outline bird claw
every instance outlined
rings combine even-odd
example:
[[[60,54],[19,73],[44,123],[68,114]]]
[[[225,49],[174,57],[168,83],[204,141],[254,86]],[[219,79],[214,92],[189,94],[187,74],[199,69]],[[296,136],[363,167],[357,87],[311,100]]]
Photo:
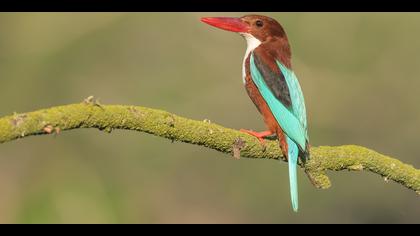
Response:
[[[257,132],[255,131],[243,129],[240,129],[240,132],[246,133],[255,137],[259,140],[260,144],[264,147],[265,150],[266,144],[264,137],[266,137],[274,134],[270,131]]]

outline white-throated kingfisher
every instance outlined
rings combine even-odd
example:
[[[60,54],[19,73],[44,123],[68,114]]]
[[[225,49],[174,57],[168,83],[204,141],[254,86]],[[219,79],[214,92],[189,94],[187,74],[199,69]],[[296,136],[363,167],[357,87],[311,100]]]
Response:
[[[282,26],[275,20],[266,16],[256,15],[247,15],[239,18],[231,17],[210,17],[200,18],[203,22],[221,29],[238,33],[246,39],[247,47],[243,63],[242,73],[244,85],[249,96],[259,111],[262,115],[268,130],[263,132],[256,132],[248,130],[240,130],[257,137],[262,143],[264,137],[276,135],[279,141],[280,147],[289,164],[289,173],[290,189],[292,206],[294,211],[298,211],[298,199],[297,166],[299,156],[303,162],[309,158],[309,140],[307,130],[307,126],[306,111],[304,99],[297,77],[292,69],[291,60],[291,49],[285,32]]]

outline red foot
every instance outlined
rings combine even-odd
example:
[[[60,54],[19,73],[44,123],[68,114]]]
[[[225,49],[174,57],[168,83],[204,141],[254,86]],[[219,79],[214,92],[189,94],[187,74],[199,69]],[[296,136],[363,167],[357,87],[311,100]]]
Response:
[[[265,144],[265,140],[262,138],[275,134],[272,132],[267,130],[267,131],[260,132],[252,131],[253,130],[240,129],[240,132],[243,132],[256,137],[260,142],[260,143],[264,145]]]

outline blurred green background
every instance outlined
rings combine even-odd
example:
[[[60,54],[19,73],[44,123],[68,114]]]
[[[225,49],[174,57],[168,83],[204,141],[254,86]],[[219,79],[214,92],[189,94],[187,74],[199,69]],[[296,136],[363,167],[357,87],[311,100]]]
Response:
[[[420,223],[420,200],[414,192],[371,173],[330,172],[333,185],[329,190],[315,190],[301,170],[299,174],[300,210],[298,214],[293,213],[290,205],[287,165],[281,161],[243,159],[235,161],[227,155],[201,147],[170,141],[143,133],[115,130],[110,134],[93,129],[65,132],[57,136],[30,137],[0,145],[0,223]],[[245,41],[238,35],[215,29],[198,21],[201,16],[240,16],[244,13],[1,13],[0,21],[0,116],[59,105],[80,102],[91,94],[100,98],[101,103],[140,105],[169,111],[182,116],[200,120],[207,119],[227,127],[260,130],[265,128],[260,116],[244,90],[241,79],[241,65],[246,46]],[[285,28],[292,46],[294,68],[299,78],[307,103],[309,130],[312,146],[358,144],[398,158],[419,168],[420,100],[420,13],[263,13],[277,19]]]

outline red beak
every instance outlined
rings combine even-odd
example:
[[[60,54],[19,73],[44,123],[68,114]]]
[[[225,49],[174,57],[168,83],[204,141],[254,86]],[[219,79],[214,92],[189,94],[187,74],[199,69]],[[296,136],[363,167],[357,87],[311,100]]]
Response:
[[[201,18],[202,23],[203,22],[221,29],[233,32],[243,33],[247,33],[248,32],[250,28],[248,24],[244,22],[239,18],[229,17],[205,17]]]

